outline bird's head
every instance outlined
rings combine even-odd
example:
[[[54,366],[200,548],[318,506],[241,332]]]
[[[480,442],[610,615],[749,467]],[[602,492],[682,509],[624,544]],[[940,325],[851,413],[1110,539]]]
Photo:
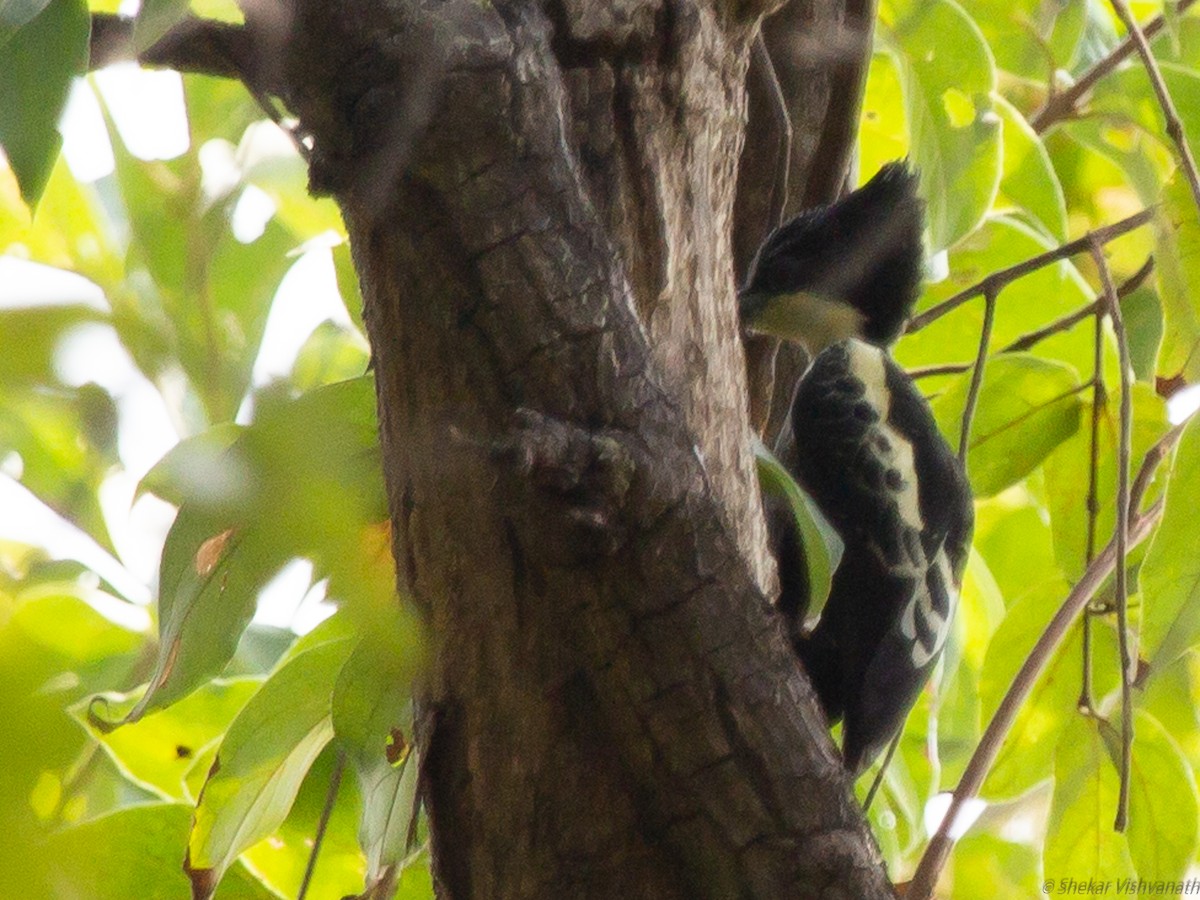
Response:
[[[866,185],[833,204],[806,210],[771,233],[759,249],[739,298],[742,321],[749,330],[797,341],[814,354],[833,343],[852,336],[882,347],[897,339],[916,300],[922,279],[924,210],[917,193],[918,176],[903,161],[886,164]]]

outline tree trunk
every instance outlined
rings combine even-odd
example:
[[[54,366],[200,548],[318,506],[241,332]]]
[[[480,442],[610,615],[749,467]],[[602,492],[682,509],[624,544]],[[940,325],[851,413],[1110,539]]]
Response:
[[[760,8],[732,0],[580,0],[408,3],[373,0],[300,0],[289,22],[250,17],[258,32],[280,35],[283,96],[311,137],[313,185],[338,199],[349,229],[374,356],[384,456],[401,586],[427,614],[430,655],[420,740],[439,894],[448,898],[882,897],[891,890],[805,679],[767,602],[774,582],[750,448],[745,363],[737,322],[731,237],[746,104],[743,84]]]

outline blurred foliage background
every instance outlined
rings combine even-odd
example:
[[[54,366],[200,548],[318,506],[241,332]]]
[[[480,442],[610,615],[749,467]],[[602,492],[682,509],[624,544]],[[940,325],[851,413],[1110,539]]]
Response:
[[[302,159],[239,84],[199,76],[139,75],[125,67],[85,76],[90,11],[113,11],[116,3],[42,0],[0,9],[0,139],[8,164],[0,174],[0,544],[0,898],[255,897],[432,897],[422,823],[415,818],[409,685],[422,651],[416,620],[396,601],[360,298],[336,207],[307,197]],[[918,313],[958,295],[966,300],[903,338],[894,351],[930,398],[949,443],[958,446],[986,314],[981,280],[1104,226],[1106,267],[1118,285],[1132,368],[1132,471],[1153,446],[1166,451],[1135,514],[1166,505],[1152,537],[1128,555],[1130,636],[1138,659],[1128,828],[1114,832],[1122,741],[1116,593],[1107,581],[1034,684],[988,775],[938,890],[949,898],[1037,896],[1044,878],[1178,880],[1196,869],[1199,744],[1200,536],[1190,509],[1200,494],[1200,426],[1171,430],[1200,403],[1200,218],[1160,104],[1113,8],[1100,0],[882,0],[859,135],[859,181],[904,155],[919,168],[928,211],[929,280]],[[1113,324],[1093,315],[1104,275],[1086,249],[1000,282],[967,456],[979,520],[954,636],[936,676],[911,717],[869,817],[895,880],[910,876],[983,731],[1051,617],[1115,530],[1122,374]],[[1200,132],[1200,20],[1183,4],[1134,3],[1192,146]],[[154,89],[168,98],[139,138],[176,129],[172,150],[144,150],[127,113]],[[145,2],[137,39],[147,47],[190,9],[186,2]],[[191,12],[237,21],[232,3],[194,0]]]

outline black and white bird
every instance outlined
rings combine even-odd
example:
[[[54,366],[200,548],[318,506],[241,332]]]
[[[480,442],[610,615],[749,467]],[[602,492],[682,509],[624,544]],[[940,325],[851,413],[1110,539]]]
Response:
[[[771,234],[760,249],[740,298],[745,327],[803,343],[813,362],[798,383],[776,454],[837,531],[845,547],[818,623],[809,630],[805,621],[809,606],[807,568],[789,509],[768,509],[781,584],[778,608],[787,619],[793,642],[830,722],[843,721],[843,755],[848,771],[860,773],[899,730],[938,659],[950,629],[973,529],[972,497],[962,467],[938,431],[928,403],[886,350],[900,333],[916,299],[921,282],[923,211],[916,193],[916,178],[903,163],[892,163],[859,190],[833,205],[806,211]]]

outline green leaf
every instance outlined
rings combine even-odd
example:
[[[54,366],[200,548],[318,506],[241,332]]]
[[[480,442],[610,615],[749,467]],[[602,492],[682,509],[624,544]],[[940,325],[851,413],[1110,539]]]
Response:
[[[1130,347],[1130,354],[1136,376],[1139,380],[1153,384],[1158,369],[1158,360],[1164,329],[1162,309],[1158,296],[1152,288],[1142,286],[1121,301],[1122,313]]]
[[[360,285],[348,242],[344,241],[331,249],[338,290],[350,316],[361,334],[365,334],[365,326],[362,315],[363,305]]]
[[[1006,614],[1006,606],[999,586],[989,566],[979,552],[970,552],[965,570],[958,613],[956,617],[961,625],[961,633],[953,648],[967,668],[976,676],[981,673],[991,639]],[[978,700],[977,685],[974,692]]]
[[[1200,220],[1185,177],[1179,172],[1168,185],[1155,220],[1156,254],[1156,273],[1164,320],[1164,335],[1159,360],[1159,371],[1169,377],[1180,375],[1190,382],[1200,378],[1200,315]]]
[[[338,206],[329,198],[314,198],[307,192],[308,166],[287,138],[278,134],[278,125],[262,120],[249,124],[239,144],[238,154],[255,160],[245,173],[246,182],[267,194],[276,205],[276,214],[286,227],[302,241],[332,234],[345,238],[345,227]],[[273,152],[263,152],[264,133],[276,132],[270,137]]]
[[[55,512],[77,526],[111,553],[113,548],[98,497],[99,488],[117,459],[113,441],[116,416],[115,404],[108,394],[94,384],[71,390],[45,384],[37,389],[5,390],[0,384],[0,455],[15,451],[20,457],[20,482]]]
[[[93,185],[82,185],[74,179],[66,162],[61,157],[54,167],[48,184],[39,202],[36,218],[31,218],[13,180],[0,177],[0,248],[6,253],[79,275],[90,280],[103,290],[110,305],[122,314],[115,324],[124,325],[124,317],[130,313],[126,302],[130,292],[124,289],[125,266],[124,250],[118,246],[114,225],[104,209]],[[82,89],[91,90],[86,82],[81,82]]]
[[[1055,784],[1043,855],[1045,879],[1056,884],[1061,879],[1072,879],[1078,882],[1104,882],[1110,886],[1106,896],[1116,896],[1112,886],[1119,880],[1136,877],[1126,837],[1112,829],[1116,811],[1119,779],[1095,720],[1075,715],[1059,741],[1055,755]]]
[[[1143,66],[1135,65],[1120,69],[1098,82],[1092,94],[1091,108],[1103,119],[1126,120],[1136,123],[1150,135],[1165,136],[1163,113],[1155,92]],[[1200,145],[1200,79],[1200,73],[1190,67],[1160,60],[1159,68],[1183,125],[1185,138],[1192,147]]]
[[[1112,187],[1133,188],[1144,205],[1158,201],[1164,183],[1174,166],[1171,152],[1162,141],[1144,132],[1139,126],[1125,118],[1087,118],[1068,122],[1060,127],[1061,132],[1110,163],[1111,168],[1082,172],[1086,177],[1085,183],[1076,185],[1073,194],[1085,203],[1090,202],[1100,206],[1106,197],[1119,196]],[[1092,222],[1097,225],[1134,212],[1134,208],[1121,204],[1112,209],[1097,209]]]
[[[777,459],[760,443],[756,442],[754,449],[760,486],[766,496],[778,498],[786,502],[796,522],[808,570],[810,612],[815,615],[823,606],[831,590],[832,576],[840,561],[843,549],[842,543],[836,532],[821,514],[818,508]]]
[[[436,896],[432,880],[431,863],[427,846],[406,860],[396,881],[396,900],[431,900]]]
[[[1193,699],[1200,691],[1200,654],[1190,651],[1141,687],[1143,694],[1139,706],[1154,717],[1170,734],[1177,743],[1194,770],[1200,769],[1200,712]]]
[[[258,590],[283,565],[272,539],[260,529],[223,528],[223,520],[209,512],[182,510],[167,536],[160,576],[160,639],[154,672],[140,700],[120,718],[113,718],[113,710],[94,702],[89,712],[90,725],[104,732],[133,722],[182,698],[219,673],[234,654],[240,638],[253,615]]]
[[[126,778],[141,787],[167,800],[189,801],[193,799],[186,787],[184,780],[194,760],[211,743],[223,734],[233,719],[263,682],[260,678],[213,680],[169,708],[155,712],[136,722],[115,731],[97,729],[88,721],[87,702],[78,704],[71,710],[76,719],[87,727]],[[126,695],[110,695],[107,701],[116,709],[132,708],[140,697],[140,691]]]
[[[291,377],[292,384],[303,392],[319,386],[360,376],[367,370],[370,358],[369,346],[363,337],[358,333],[327,320],[319,325],[307,339],[297,355]]]
[[[189,288],[188,269],[195,269],[211,252],[214,226],[204,230],[199,227],[200,171],[198,159],[192,151],[171,162],[138,160],[127,149],[114,123],[109,119],[108,130],[115,162],[115,172],[130,230],[129,252],[127,262],[130,272],[144,267],[152,277],[158,290],[168,296],[181,295]],[[170,321],[178,330],[182,323]]]
[[[237,457],[227,453],[244,431],[244,427],[233,423],[224,423],[179,442],[143,477],[137,488],[136,497],[149,492],[178,507],[190,501],[214,508],[232,505],[248,486],[251,478],[248,472],[238,471]]]
[[[110,128],[119,184],[128,214],[132,236],[129,257],[131,271],[143,267],[153,277],[153,289],[144,289],[159,306],[174,343],[171,348],[203,403],[209,423],[232,420],[244,397],[274,296],[293,260],[288,257],[298,241],[274,219],[257,240],[244,245],[233,234],[229,223],[236,203],[228,194],[214,202],[203,195],[201,173],[196,149],[171,162],[141,162],[128,153],[114,129]]]
[[[231,79],[188,73],[183,76],[185,96],[193,148],[213,139],[221,139],[237,144],[248,127],[254,123],[262,121],[263,111],[241,82]],[[193,1],[194,9],[198,0]]]
[[[1130,853],[1140,878],[1152,883],[1181,881],[1193,860],[1199,836],[1198,815],[1200,809],[1195,778],[1185,757],[1163,727],[1149,714],[1138,710],[1135,723],[1135,739],[1130,776],[1130,805],[1127,835]]]
[[[912,145],[911,157],[921,174],[922,193],[926,201],[930,240],[934,252],[952,245],[979,225],[991,204],[1001,176],[1001,129],[991,99],[997,83],[994,63],[985,40],[970,16],[950,0],[891,0],[880,5],[881,37],[897,56],[905,90],[905,100]]]
[[[1031,590],[1048,581],[1060,582],[1062,577],[1054,556],[1049,523],[1046,509],[1034,500],[1029,490],[1015,489],[976,503],[976,522],[972,547],[987,560],[988,570],[994,575],[1006,604],[1010,604]]]
[[[244,24],[244,15],[235,0],[191,0],[191,9],[199,17],[215,20],[232,24]]]
[[[1070,437],[1079,427],[1082,405],[1078,390],[1080,383],[1079,375],[1069,366],[1024,353],[1001,355],[988,360],[970,435],[967,468],[973,491],[977,497],[988,497],[1017,482],[1040,464],[1055,448]],[[932,404],[934,416],[942,433],[954,448],[960,440],[962,418],[969,391],[971,373],[966,373],[946,389]]]
[[[189,884],[180,866],[180,848],[184,847],[191,816],[191,807],[180,804],[149,804],[123,809],[60,832],[50,839],[50,851],[60,860],[70,860],[69,865],[56,866],[52,876],[56,897],[78,897],[90,900],[177,900],[188,895]],[[275,896],[240,866],[236,866],[217,895],[218,900],[269,900]]]
[[[1010,203],[1035,222],[1056,241],[1065,242],[1067,238],[1067,216],[1064,194],[1048,153],[1037,134],[1016,108],[1000,97],[994,97],[994,102],[1002,123],[1003,157],[1003,174],[996,202],[997,207]]]
[[[397,731],[405,732],[411,724],[410,698],[412,681],[417,671],[417,647],[407,640],[399,627],[366,635],[358,642],[338,677],[332,700],[333,723],[339,741],[354,753],[368,758],[381,760],[390,755]]]
[[[322,644],[356,638],[361,632],[345,611],[339,608],[335,613],[321,622],[309,632],[297,638],[280,658],[277,669],[297,656]]]
[[[1032,74],[1043,77],[1052,73],[1053,69],[1069,69],[1076,53],[1086,20],[1087,0],[1056,0],[1050,3],[1039,0],[971,0],[968,9],[986,38],[1000,68],[1026,79]]]
[[[51,0],[0,0],[0,46],[4,43],[12,34],[30,22],[45,9]]]
[[[337,675],[353,647],[352,640],[324,643],[292,658],[270,677],[244,707],[228,729],[198,802],[188,846],[186,867],[196,897],[210,897],[228,866],[245,850],[269,834],[284,821],[310,766],[334,734],[330,714],[331,696]]]
[[[159,593],[160,645],[153,676],[141,701],[122,719],[113,723],[94,716],[93,726],[107,729],[130,723],[179,699],[219,672],[230,660],[254,612],[258,591],[291,557],[308,557],[331,579],[330,592],[367,610],[393,609],[394,575],[388,545],[376,539],[377,523],[387,520],[374,414],[373,378],[365,377],[320,388],[262,413],[255,425],[241,430],[233,446],[216,460],[212,454],[232,436],[224,427],[207,439],[197,439],[167,457],[148,477],[151,485],[183,504],[163,549]]]
[[[1085,23],[1074,64],[1071,70],[1074,74],[1078,74],[1108,56],[1119,41],[1113,14],[1110,10],[1095,2],[1088,2]]]
[[[61,144],[57,123],[66,102],[72,77],[84,71],[87,61],[90,20],[84,0],[52,0],[32,18],[28,20],[5,41],[0,32],[0,84],[5,84],[5,99],[0,105],[0,142],[20,185],[22,196],[30,207],[35,206],[46,186]],[[16,19],[23,19],[31,10],[26,7]]]
[[[333,695],[332,719],[339,742],[348,747],[358,777],[363,806],[358,838],[367,858],[367,888],[385,876],[386,871],[399,865],[407,854],[406,841],[410,819],[414,816],[417,766],[411,764],[412,716],[410,706],[411,683],[415,674],[416,652],[394,640],[380,640],[381,635],[403,636],[402,630],[371,633],[361,640],[340,673]]]
[[[233,419],[250,382],[251,371],[259,350],[268,315],[278,287],[294,260],[288,256],[297,244],[294,235],[272,220],[261,237],[249,244],[241,244],[226,227],[215,247],[207,275],[212,295],[211,325],[219,336],[220,364],[215,373],[211,363],[193,359],[193,371],[219,375],[219,402],[209,401],[216,420]]]
[[[69,667],[76,669],[97,665],[117,657],[129,657],[141,650],[144,640],[143,636],[113,623],[99,613],[82,599],[67,592],[68,586],[47,586],[37,589],[38,596],[24,600],[11,615],[11,624],[44,648],[58,654]]]
[[[906,157],[910,154],[911,141],[904,111],[904,91],[896,59],[888,52],[875,52],[871,59],[864,93],[858,138],[859,172],[868,178],[889,162]]]
[[[1170,473],[1163,517],[1142,565],[1140,582],[1143,598],[1142,634],[1142,654],[1149,661],[1151,673],[1159,672],[1200,640],[1200,530],[1196,526],[1196,498],[1200,496],[1200,416],[1188,422],[1180,441]]]
[[[945,895],[952,900],[977,900],[984,897],[1009,898],[1023,898],[1036,897],[1041,887],[1038,877],[1040,859],[1036,850],[1026,845],[1007,841],[985,832],[973,831],[958,842],[951,857],[952,893]]]

